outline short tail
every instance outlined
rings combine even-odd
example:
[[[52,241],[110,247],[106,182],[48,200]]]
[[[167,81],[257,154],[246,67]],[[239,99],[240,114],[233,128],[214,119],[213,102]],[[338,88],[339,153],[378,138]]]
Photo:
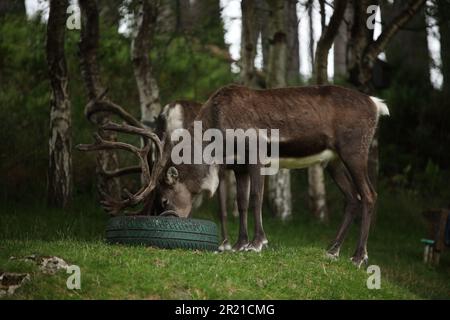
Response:
[[[377,108],[379,116],[389,116],[390,114],[389,110],[387,106],[384,102],[384,101],[376,97],[370,97],[370,98],[373,102]]]

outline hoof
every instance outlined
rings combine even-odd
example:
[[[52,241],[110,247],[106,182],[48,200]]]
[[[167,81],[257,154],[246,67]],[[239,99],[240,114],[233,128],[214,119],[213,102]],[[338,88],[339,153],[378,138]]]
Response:
[[[238,252],[245,251],[249,245],[250,244],[246,241],[239,241],[233,246],[231,250],[234,252]]]
[[[246,251],[259,252],[261,252],[263,248],[264,248],[268,247],[268,243],[267,239],[263,239],[265,240],[255,240],[253,241],[247,246]]]
[[[363,255],[365,256],[359,257],[355,256],[351,258],[352,263],[359,269],[360,269],[362,265],[368,265],[368,255]]]
[[[218,247],[218,251],[220,252],[231,251],[232,249],[231,245],[229,244],[228,240],[224,240],[220,246]]]
[[[325,257],[330,260],[333,261],[337,261],[339,258],[339,251],[337,252],[332,252],[328,251],[325,253]]]

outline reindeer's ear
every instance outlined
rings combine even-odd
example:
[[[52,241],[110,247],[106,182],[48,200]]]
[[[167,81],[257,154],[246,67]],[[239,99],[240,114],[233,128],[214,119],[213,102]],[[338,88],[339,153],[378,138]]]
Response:
[[[172,166],[173,167],[169,167],[166,174],[165,181],[168,185],[174,185],[178,180],[178,172],[176,168]]]

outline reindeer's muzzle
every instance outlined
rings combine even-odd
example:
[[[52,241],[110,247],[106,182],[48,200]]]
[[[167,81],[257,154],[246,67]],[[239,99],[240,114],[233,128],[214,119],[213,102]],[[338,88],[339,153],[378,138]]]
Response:
[[[159,215],[160,216],[166,217],[170,216],[175,217],[179,217],[179,216],[176,211],[172,210],[166,210]]]

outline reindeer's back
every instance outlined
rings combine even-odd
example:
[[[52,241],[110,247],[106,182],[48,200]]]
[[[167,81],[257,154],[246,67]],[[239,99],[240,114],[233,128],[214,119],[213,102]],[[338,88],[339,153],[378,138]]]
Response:
[[[376,109],[369,96],[354,90],[338,86],[327,85],[323,86],[308,86],[261,90],[256,90],[241,86],[231,85],[220,89],[206,102],[197,118],[219,128],[223,127],[238,127],[242,128],[258,126],[262,128],[268,128],[277,127],[281,129],[286,126],[316,126],[333,122],[337,117],[341,122],[347,119],[377,118]]]
[[[203,129],[211,128],[226,129],[279,129],[280,145],[284,144],[287,149],[305,150],[305,154],[333,147],[337,139],[348,134],[348,132],[364,131],[368,128],[375,128],[378,117],[376,107],[370,97],[357,91],[337,86],[313,86],[293,87],[263,90],[255,90],[240,86],[232,85],[220,89],[205,103],[196,119],[203,122]]]

